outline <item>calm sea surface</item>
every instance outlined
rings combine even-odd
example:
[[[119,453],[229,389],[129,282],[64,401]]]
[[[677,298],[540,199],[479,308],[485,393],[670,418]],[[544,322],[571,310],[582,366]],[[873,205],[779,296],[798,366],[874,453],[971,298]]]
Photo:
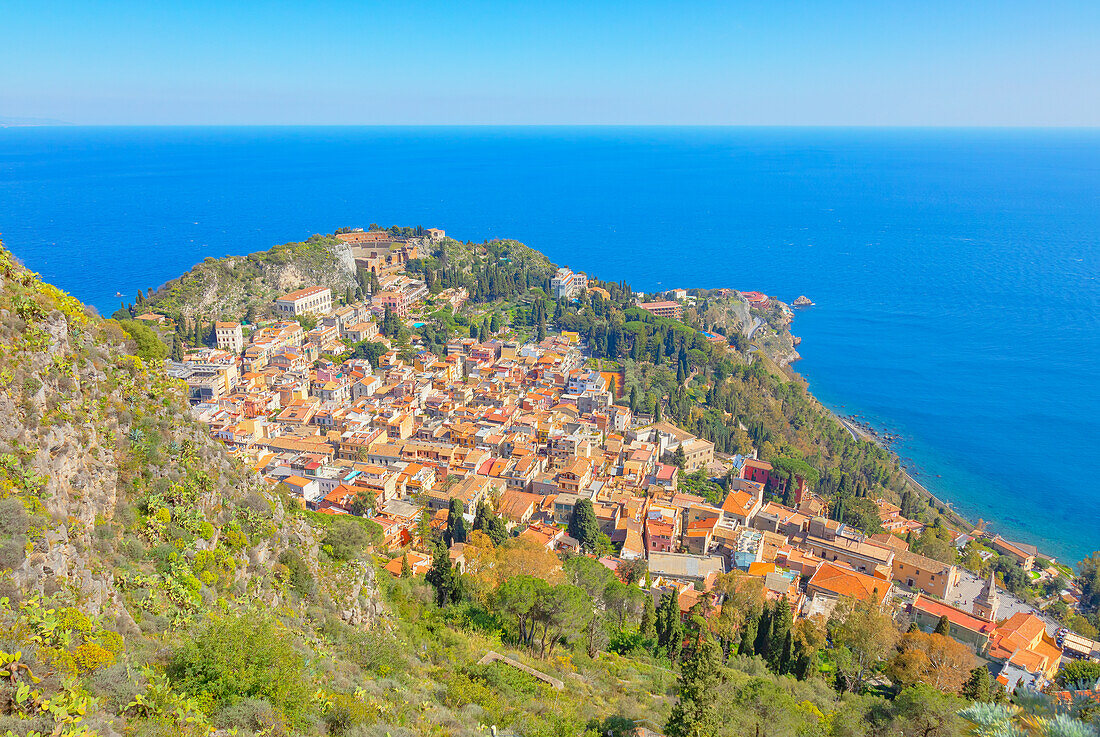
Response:
[[[805,359],[796,366],[822,400],[844,414],[855,413],[904,435],[899,451],[917,467],[920,479],[965,514],[995,522],[995,528],[1074,562],[1100,545],[1100,193],[1100,131],[648,128],[18,128],[0,130],[0,229],[6,246],[46,278],[110,315],[120,299],[161,284],[205,257],[247,253],[345,225],[396,224],[437,226],[462,239],[514,237],[546,252],[553,260],[609,279],[627,278],[637,290],[723,286],[764,291],[789,301],[804,293],[818,306],[799,313],[794,326]]]

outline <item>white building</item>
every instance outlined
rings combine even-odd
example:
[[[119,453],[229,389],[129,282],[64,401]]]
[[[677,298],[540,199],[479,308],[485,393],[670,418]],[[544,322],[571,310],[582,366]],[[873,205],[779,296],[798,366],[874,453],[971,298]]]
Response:
[[[568,267],[561,267],[551,281],[551,292],[555,298],[571,299],[584,293],[587,289],[587,276],[581,272],[572,272]]]
[[[236,322],[217,322],[215,326],[216,338],[216,343],[218,348],[233,354],[240,354],[244,348],[243,332],[241,324]]]
[[[316,315],[325,315],[332,311],[332,294],[329,288],[316,286],[297,290],[275,300],[276,312],[283,316]]]

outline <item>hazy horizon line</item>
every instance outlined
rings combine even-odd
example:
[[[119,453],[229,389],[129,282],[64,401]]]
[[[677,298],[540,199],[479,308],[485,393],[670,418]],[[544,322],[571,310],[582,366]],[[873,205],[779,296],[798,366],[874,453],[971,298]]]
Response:
[[[883,124],[861,123],[686,123],[676,122],[654,123],[632,123],[628,122],[600,123],[571,122],[567,123],[434,123],[412,122],[362,123],[100,123],[73,123],[64,121],[38,122],[6,122],[0,117],[0,129],[17,128],[744,128],[767,129],[899,129],[922,130],[1100,130],[1100,124],[1042,124],[1030,125],[989,123],[985,124],[915,124],[897,123]]]

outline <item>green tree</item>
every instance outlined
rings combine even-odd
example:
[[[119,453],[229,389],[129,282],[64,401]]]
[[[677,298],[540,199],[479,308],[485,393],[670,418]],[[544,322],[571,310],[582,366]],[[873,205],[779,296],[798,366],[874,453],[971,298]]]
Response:
[[[770,640],[767,657],[767,661],[771,670],[776,673],[785,673],[789,666],[791,655],[791,629],[793,625],[793,617],[789,601],[785,596],[776,603],[771,617],[772,623]]]
[[[119,323],[136,345],[136,355],[147,363],[154,364],[164,361],[168,354],[168,348],[160,339],[154,330],[140,321],[132,320],[123,320]]]
[[[412,578],[412,571],[407,552],[402,554],[401,567],[401,578]]]
[[[1072,686],[1080,686],[1081,690],[1090,689],[1100,680],[1100,663],[1088,661],[1071,661],[1062,666],[1056,675],[1056,681],[1059,685],[1067,687]]]
[[[495,607],[514,620],[520,642],[527,647],[532,648],[535,634],[535,625],[536,605],[543,590],[549,588],[549,584],[541,578],[525,574],[521,574],[507,579],[501,583],[494,596]]]
[[[535,625],[542,625],[542,632],[538,642],[539,655],[544,658],[552,652],[554,645],[560,641],[567,641],[579,635],[584,627],[588,623],[591,610],[589,599],[583,590],[570,584],[562,584],[543,589],[538,593],[534,610]]]
[[[880,607],[875,597],[871,596],[863,601],[844,600],[834,613],[835,624],[831,625],[833,645],[845,648],[850,655],[850,661],[844,663],[844,667],[838,667],[838,674],[848,690],[858,690],[873,676],[894,653],[900,634],[890,614]]]
[[[426,576],[427,582],[435,589],[437,605],[441,607],[458,602],[461,597],[458,575],[451,564],[447,548],[442,545],[437,545],[433,553],[432,563]]]
[[[376,493],[368,489],[364,489],[356,493],[350,504],[350,510],[352,514],[359,516],[364,516],[374,509],[376,502]]]
[[[943,615],[939,620],[934,630],[934,634],[946,636],[950,636],[950,629],[951,625],[950,621],[946,615]]]
[[[961,695],[967,700],[980,702],[987,702],[991,700],[991,677],[988,669],[984,665],[980,665],[972,669],[968,678],[961,690]]]
[[[690,655],[683,663],[678,680],[679,699],[673,708],[665,728],[669,737],[709,737],[717,733],[718,713],[713,691],[721,680],[721,653],[716,643],[702,632],[692,646]]]
[[[508,540],[509,536],[506,524],[502,518],[494,513],[488,502],[483,500],[477,504],[472,530],[484,532],[497,547],[502,545]]]
[[[568,527],[568,534],[579,542],[582,551],[593,552],[597,550],[599,538],[599,529],[591,499],[580,499],[575,504]]]
[[[658,651],[673,662],[677,662],[682,648],[683,634],[683,627],[680,613],[678,591],[675,589],[662,595],[660,606],[657,609],[655,626],[656,630]]]
[[[452,497],[449,503],[447,526],[443,539],[444,543],[448,548],[456,543],[463,543],[467,542],[469,530],[468,524],[463,514],[463,505],[459,499]]]
[[[919,684],[903,689],[890,705],[894,724],[898,734],[904,737],[954,737],[961,732],[962,721],[957,714],[964,703],[959,699],[945,694],[926,684]]]
[[[645,596],[639,627],[639,633],[644,639],[651,640],[656,637],[656,628],[655,630],[656,616],[653,598],[648,592],[644,592]]]
[[[1082,592],[1081,601],[1082,610],[1088,613],[1094,614],[1100,610],[1100,551],[1096,551],[1081,561],[1078,565],[1077,583]]]
[[[761,615],[757,613],[747,613],[745,621],[742,630],[738,653],[742,655],[751,655],[755,654],[755,644],[758,632]]]

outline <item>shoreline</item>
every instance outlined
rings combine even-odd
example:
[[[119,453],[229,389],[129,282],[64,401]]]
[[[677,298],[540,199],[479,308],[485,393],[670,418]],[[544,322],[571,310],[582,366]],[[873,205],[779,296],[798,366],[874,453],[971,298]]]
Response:
[[[925,485],[920,482],[902,465],[900,456],[877,435],[869,432],[858,424],[836,412],[811,393],[815,400],[823,407],[856,439],[869,441],[883,448],[898,459],[900,469],[908,485],[937,505],[945,516],[959,527],[967,535],[978,529],[972,521],[957,511],[951,502],[930,491]],[[1036,556],[1058,563],[1062,563],[1058,557],[1045,552],[1042,548],[1042,541],[1032,543],[1038,551]],[[1074,561],[1064,565],[1075,566]],[[996,519],[986,521],[995,523]]]

